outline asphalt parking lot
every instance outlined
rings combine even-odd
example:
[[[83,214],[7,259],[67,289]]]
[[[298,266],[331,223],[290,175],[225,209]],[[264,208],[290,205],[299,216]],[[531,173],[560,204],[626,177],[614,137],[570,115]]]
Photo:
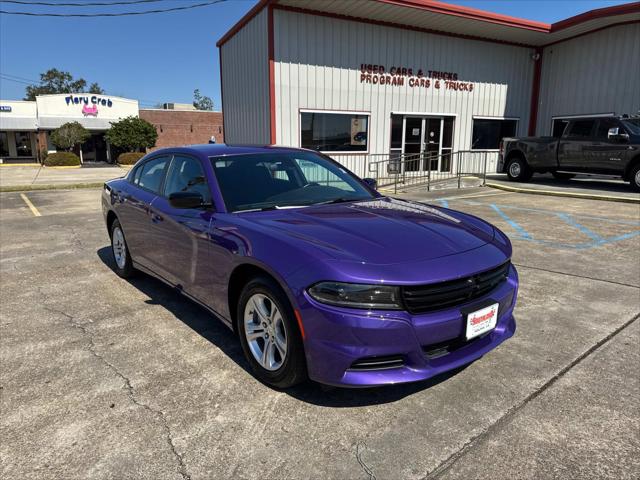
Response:
[[[441,195],[430,202],[473,213],[496,224],[512,238],[521,283],[515,336],[482,359],[456,372],[422,383],[364,390],[324,389],[311,382],[286,392],[273,391],[251,377],[236,338],[210,315],[154,279],[142,275],[128,283],[111,272],[112,261],[99,204],[99,190],[0,193],[0,310],[0,474],[2,478],[290,479],[498,479],[596,478],[635,479],[640,477],[640,250],[640,205],[500,192],[481,188]]]

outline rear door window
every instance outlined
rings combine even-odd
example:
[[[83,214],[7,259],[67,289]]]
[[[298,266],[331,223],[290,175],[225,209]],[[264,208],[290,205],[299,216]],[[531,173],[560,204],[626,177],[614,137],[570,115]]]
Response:
[[[580,140],[586,140],[591,139],[591,135],[595,122],[594,120],[574,120],[570,126],[568,135],[571,139]]]
[[[134,179],[134,183],[139,186],[139,187],[157,194],[159,193],[163,181],[166,168],[170,158],[169,156],[160,156],[152,159],[144,163],[140,169],[140,173],[136,172]]]

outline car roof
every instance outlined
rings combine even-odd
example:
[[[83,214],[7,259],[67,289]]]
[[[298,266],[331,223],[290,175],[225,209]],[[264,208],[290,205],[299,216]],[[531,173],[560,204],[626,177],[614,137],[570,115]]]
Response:
[[[218,144],[200,144],[181,147],[175,147],[160,149],[153,152],[153,154],[172,153],[190,153],[205,157],[214,156],[219,156],[243,154],[268,153],[299,151],[306,151],[298,148],[263,145],[240,145]]]

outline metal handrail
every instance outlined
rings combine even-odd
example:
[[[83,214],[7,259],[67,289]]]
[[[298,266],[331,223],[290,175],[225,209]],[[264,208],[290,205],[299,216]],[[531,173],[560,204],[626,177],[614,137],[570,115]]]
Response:
[[[427,152],[407,154],[408,153],[370,154],[368,160],[367,170],[369,174],[374,174],[379,186],[384,187],[393,186],[395,194],[399,184],[406,186],[426,185],[427,190],[430,190],[432,183],[457,179],[458,189],[462,184],[462,176],[476,176],[482,178],[483,186],[486,182],[488,155],[496,152],[485,150],[463,150],[465,151],[448,152],[435,155]],[[435,169],[431,168],[436,165]]]

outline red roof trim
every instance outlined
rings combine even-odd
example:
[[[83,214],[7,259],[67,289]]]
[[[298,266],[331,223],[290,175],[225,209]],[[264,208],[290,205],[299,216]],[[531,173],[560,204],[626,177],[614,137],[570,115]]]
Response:
[[[454,5],[436,1],[428,0],[376,0],[383,3],[413,8],[427,11],[477,20],[518,28],[548,33],[552,25],[546,23],[533,21],[489,12],[473,8]]]
[[[621,15],[633,13],[640,13],[640,2],[634,2],[625,4],[602,8],[589,11],[555,23],[551,25],[551,33],[568,28],[572,26],[592,20],[605,17]]]
[[[274,8],[280,10],[304,14],[331,18],[355,22],[377,25],[411,31],[465,39],[469,40],[480,41],[529,48],[535,48],[535,46],[521,43],[489,38],[443,31],[395,23],[386,21],[363,18],[340,14],[319,11],[284,5],[276,4]]]
[[[640,2],[635,2],[592,10],[552,24],[548,24],[494,13],[472,8],[459,6],[431,0],[373,0],[379,2],[398,6],[423,10],[480,21],[549,34],[589,21],[601,18],[640,12]],[[220,47],[232,37],[268,5],[276,5],[279,0],[261,0],[218,41],[216,45]],[[414,27],[409,29],[428,32],[431,30]],[[299,7],[285,7],[279,6],[279,8],[294,9]],[[314,10],[314,14],[321,14],[324,12]],[[447,33],[443,32],[430,31],[434,33]],[[484,37],[478,37],[473,39],[484,39]],[[305,11],[301,7],[299,11]],[[333,15],[339,18],[339,15]]]
[[[225,34],[220,38],[216,44],[217,47],[220,47],[229,40],[240,30],[247,24],[266,6],[273,3],[277,3],[277,0],[259,0],[259,2],[246,14]]]

